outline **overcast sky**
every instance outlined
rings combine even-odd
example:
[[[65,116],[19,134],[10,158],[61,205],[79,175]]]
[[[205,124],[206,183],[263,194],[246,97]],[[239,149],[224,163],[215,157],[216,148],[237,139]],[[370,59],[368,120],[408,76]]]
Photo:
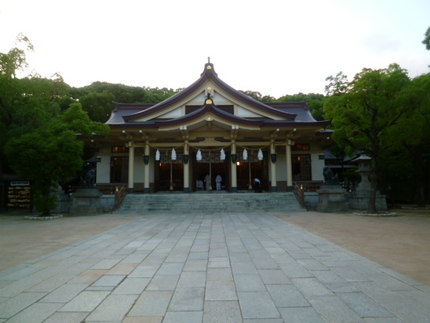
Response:
[[[350,79],[364,68],[384,68],[394,62],[407,69],[411,78],[429,72],[430,54],[422,43],[425,32],[430,25],[430,0],[264,0],[222,0],[212,1],[190,0],[126,0],[118,1],[81,0],[69,1],[47,0],[0,0],[0,52],[6,52],[13,47],[16,36],[21,32],[29,38],[36,52],[28,54],[29,68],[26,75],[33,70],[48,78],[58,71],[69,85],[79,87],[98,81],[103,81],[137,86],[177,88],[187,87],[199,77],[209,56],[219,77],[237,90],[250,90],[277,97],[300,92],[324,93],[325,78],[343,71]]]

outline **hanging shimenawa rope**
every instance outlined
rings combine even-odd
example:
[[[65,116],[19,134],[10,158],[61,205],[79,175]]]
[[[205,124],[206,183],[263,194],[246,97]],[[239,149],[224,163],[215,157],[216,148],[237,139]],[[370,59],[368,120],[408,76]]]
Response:
[[[226,155],[224,149],[222,148],[220,152],[220,160],[225,160],[226,159]]]
[[[263,160],[264,156],[262,151],[260,148],[257,155],[258,160],[261,160],[259,161]]]
[[[212,149],[206,148],[208,149],[200,148],[190,145],[188,146],[191,148],[197,149],[197,153],[196,158],[199,161],[203,160],[202,159],[202,151],[207,152],[211,152],[218,151],[220,148]],[[153,145],[149,145],[151,148],[156,149],[155,158],[158,162],[161,158],[161,156],[160,149],[166,151],[166,154],[169,150],[170,149],[160,148]],[[220,152],[220,158],[221,160],[225,160],[226,156],[224,149],[231,146],[231,144],[229,144],[221,148]],[[259,149],[257,157],[258,157],[258,160],[263,160],[264,156],[262,150],[262,149],[266,148],[270,146],[270,144],[267,145],[260,148]],[[243,159],[246,160],[248,159],[248,155],[247,148],[243,146],[237,145],[238,148],[242,148],[244,149],[243,154]],[[174,150],[182,147],[186,145],[184,144],[176,146],[172,149],[172,161],[177,159],[173,159],[173,151],[175,151],[175,157],[176,155],[177,157],[176,150]],[[253,146],[252,148],[248,147],[248,149],[254,150]],[[246,157],[245,159],[245,155],[246,153]]]

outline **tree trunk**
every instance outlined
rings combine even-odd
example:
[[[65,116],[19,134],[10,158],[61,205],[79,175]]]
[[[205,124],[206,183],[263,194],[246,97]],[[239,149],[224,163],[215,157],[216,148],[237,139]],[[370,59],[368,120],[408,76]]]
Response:
[[[51,190],[51,181],[49,180],[45,180],[41,188],[41,198],[40,196],[41,201],[40,206],[39,204],[41,214],[38,216],[43,217],[47,217],[51,215],[51,207],[52,207],[50,202],[51,196],[50,194]]]
[[[376,170],[376,163],[375,158],[371,158],[371,171],[369,181],[370,179],[371,185],[371,190],[369,200],[368,213],[371,214],[377,214],[378,212],[376,206],[377,187]]]
[[[425,200],[425,187],[424,183],[421,182],[417,183],[417,184],[415,196],[416,202],[418,207],[424,207],[426,203]]]

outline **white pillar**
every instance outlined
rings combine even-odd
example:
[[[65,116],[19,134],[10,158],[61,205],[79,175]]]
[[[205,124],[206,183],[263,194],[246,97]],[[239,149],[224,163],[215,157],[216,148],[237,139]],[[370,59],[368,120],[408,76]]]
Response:
[[[231,180],[232,192],[237,192],[237,166],[236,162],[231,162]],[[234,140],[232,140],[231,143],[231,154],[232,156],[236,154],[236,145]]]
[[[135,142],[131,141],[128,143],[129,149],[129,165],[128,184],[128,192],[130,193],[134,193],[134,143]]]
[[[144,158],[146,158],[148,159],[147,163],[144,164],[144,193],[150,193],[150,150],[149,141],[146,141],[145,146]]]
[[[269,160],[271,172],[271,188],[272,192],[277,192],[277,185],[276,166],[276,162],[273,162],[272,159],[272,155],[275,155],[276,153],[275,145],[273,139],[270,146],[270,153]]]
[[[287,139],[286,148],[286,157],[287,177],[287,191],[292,191],[293,186],[292,171],[292,161],[291,150],[291,146],[294,145],[294,141],[288,140]]]
[[[185,164],[185,160],[184,163],[183,182],[184,183],[183,188],[183,192],[185,193],[189,193],[190,191],[189,171],[190,158],[189,157],[189,147],[188,140],[186,140],[184,146],[184,155],[183,157],[184,158],[188,158],[188,160]],[[186,157],[184,157],[184,156],[188,156]]]

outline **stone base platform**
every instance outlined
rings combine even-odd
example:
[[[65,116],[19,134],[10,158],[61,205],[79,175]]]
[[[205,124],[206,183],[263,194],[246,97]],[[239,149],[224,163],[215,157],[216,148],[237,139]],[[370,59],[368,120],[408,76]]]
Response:
[[[346,192],[343,188],[338,185],[323,185],[317,192],[319,196],[318,198],[319,200],[316,211],[321,212],[330,213],[349,212],[349,207],[348,203],[346,199]]]
[[[64,216],[59,214],[53,214],[55,215],[47,216],[25,216],[24,218],[28,220],[51,220],[61,218]]]
[[[73,204],[70,210],[70,215],[74,216],[89,215],[94,215],[103,214],[103,208],[100,201],[102,194],[98,189],[88,188],[83,188],[77,190],[73,195]]]

